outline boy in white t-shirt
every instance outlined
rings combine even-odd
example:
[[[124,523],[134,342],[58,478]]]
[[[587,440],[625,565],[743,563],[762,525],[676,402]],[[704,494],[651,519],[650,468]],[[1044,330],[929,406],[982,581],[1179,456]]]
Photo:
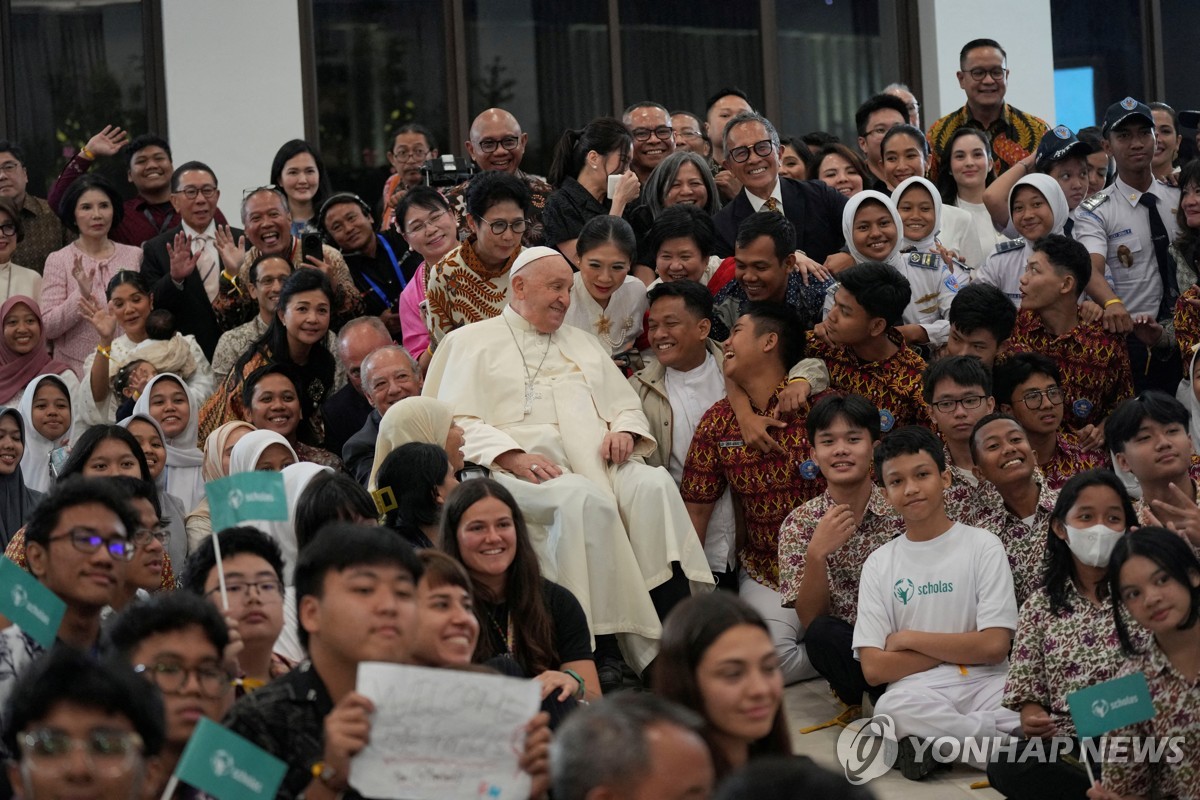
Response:
[[[949,520],[942,492],[951,484],[941,443],[928,429],[911,426],[893,432],[876,447],[875,464],[887,500],[905,520],[905,534],[878,548],[867,558],[861,573],[857,618],[852,644],[869,684],[889,684],[875,707],[875,714],[891,716],[900,742],[900,766],[906,778],[919,780],[934,768],[930,751],[916,741],[945,737],[957,739],[1003,737],[1019,729],[1019,715],[1001,707],[1010,644],[1018,621],[1012,576],[1002,542],[988,531]],[[969,761],[982,770],[984,762]]]

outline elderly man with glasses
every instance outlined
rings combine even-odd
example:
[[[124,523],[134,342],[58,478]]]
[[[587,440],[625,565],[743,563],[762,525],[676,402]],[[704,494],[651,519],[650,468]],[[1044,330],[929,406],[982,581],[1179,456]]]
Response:
[[[994,153],[993,172],[998,176],[1035,151],[1043,134],[1050,128],[1044,120],[1007,104],[1005,100],[1009,75],[1006,52],[996,41],[989,39],[975,39],[965,44],[960,52],[960,68],[957,74],[959,84],[966,94],[966,104],[960,109],[932,123],[927,135],[932,151],[928,172],[929,179],[936,182],[941,160],[946,157],[945,148],[956,130],[965,125],[985,130],[990,136]]]
[[[503,172],[522,180],[529,191],[530,201],[526,216],[529,222],[522,236],[522,244],[527,247],[541,245],[545,239],[541,213],[553,189],[542,176],[526,173],[520,168],[528,142],[528,134],[523,131],[517,119],[509,112],[499,108],[489,108],[478,115],[473,122],[465,146],[468,154],[482,172]],[[466,239],[471,233],[467,222],[466,199],[470,181],[466,181],[445,191],[444,196],[455,211],[460,239]]]

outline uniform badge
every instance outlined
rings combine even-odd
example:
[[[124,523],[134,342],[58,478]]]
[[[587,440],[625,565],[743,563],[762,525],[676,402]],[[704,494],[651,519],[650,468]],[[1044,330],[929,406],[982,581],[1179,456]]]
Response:
[[[1072,404],[1072,410],[1075,415],[1082,419],[1088,417],[1094,408],[1094,404],[1089,400],[1085,398],[1076,399]]]
[[[818,466],[813,460],[809,459],[801,464],[799,469],[801,477],[806,480],[814,480],[819,475],[820,471]]]
[[[1055,135],[1059,138],[1064,140],[1071,139],[1072,133],[1068,127],[1064,125],[1059,125],[1053,129]]]
[[[956,276],[948,272],[943,282],[947,289],[952,292],[956,292],[960,289]]]
[[[1131,268],[1133,265],[1133,259],[1131,250],[1127,245],[1121,244],[1117,250],[1117,258],[1121,265],[1127,268]]]
[[[1130,97],[1126,97],[1120,104],[1123,109],[1131,111],[1135,109],[1138,104],[1134,98]]]
[[[880,409],[880,426],[882,432],[888,432],[895,426],[895,417],[888,409]]]

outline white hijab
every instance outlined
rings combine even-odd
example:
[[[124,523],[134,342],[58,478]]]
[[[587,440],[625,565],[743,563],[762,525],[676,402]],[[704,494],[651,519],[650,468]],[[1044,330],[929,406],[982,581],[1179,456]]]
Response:
[[[1069,218],[1069,212],[1067,200],[1057,180],[1048,175],[1040,173],[1031,173],[1020,179],[1011,189],[1007,201],[1011,224],[1013,198],[1020,187],[1028,185],[1033,187],[1041,193],[1049,204],[1053,212],[1052,234],[1063,234],[1065,225]]]
[[[295,461],[300,461],[292,447],[282,435],[274,431],[264,430],[254,430],[240,438],[231,451],[229,465],[229,475],[255,471],[258,460],[269,446],[276,444],[284,446],[292,455]]]
[[[182,502],[185,509],[191,511],[205,496],[202,469],[205,456],[197,446],[198,424],[198,406],[186,381],[173,373],[160,373],[148,382],[134,407],[134,414],[152,417],[150,402],[152,390],[157,382],[164,379],[173,381],[182,388],[188,404],[188,417],[183,431],[173,437],[164,436],[164,444],[166,451],[166,466],[160,479],[163,488]]]
[[[942,200],[938,191],[932,182],[921,176],[913,176],[903,181],[892,193],[891,198],[897,207],[906,191],[915,185],[919,185],[927,190],[932,199],[934,208],[935,218],[932,228],[926,236],[919,240],[910,240],[904,233],[903,222],[900,229],[902,235],[901,248],[913,248],[921,252],[928,252],[932,251],[943,224]]]
[[[39,386],[44,380],[53,380],[65,392],[73,414],[73,401],[69,388],[58,375],[46,374],[36,377],[26,388],[21,398],[18,409],[22,419],[26,421],[25,431],[24,452],[21,462],[21,467],[26,487],[37,492],[48,493],[53,485],[49,464],[50,455],[53,450],[68,445],[73,422],[67,426],[66,433],[54,440],[48,439],[40,434],[35,428],[32,422],[32,405]]]
[[[874,201],[883,205],[891,215],[896,231],[896,240],[890,253],[883,261],[898,267],[898,257],[902,245],[903,225],[897,210],[890,197],[876,190],[864,190],[850,198],[845,205],[842,216],[842,230],[848,251],[857,264],[872,260],[858,251],[853,242],[853,232],[855,215],[862,204],[868,201]]]

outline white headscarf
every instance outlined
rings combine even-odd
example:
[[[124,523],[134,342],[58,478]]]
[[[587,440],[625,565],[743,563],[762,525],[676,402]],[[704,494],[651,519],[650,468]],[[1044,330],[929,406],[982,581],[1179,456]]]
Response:
[[[202,471],[204,456],[197,446],[199,408],[185,380],[172,373],[160,373],[148,382],[134,407],[134,414],[152,417],[150,402],[152,390],[157,382],[164,379],[174,381],[182,390],[188,402],[188,418],[182,431],[174,437],[164,436],[167,464],[160,479],[163,487],[181,501],[186,510],[191,511],[205,497]]]
[[[368,488],[373,492],[376,488],[376,475],[390,453],[405,443],[418,442],[433,444],[444,448],[451,428],[454,423],[454,414],[449,405],[433,397],[415,396],[397,402],[382,416],[377,437],[374,460],[370,474]]]
[[[26,388],[19,403],[18,410],[23,420],[28,421],[25,430],[24,452],[21,462],[21,466],[26,486],[30,489],[44,493],[49,492],[53,485],[49,465],[50,453],[54,450],[68,445],[73,421],[73,405],[69,387],[58,375],[46,374],[36,377]],[[38,432],[32,422],[32,405],[39,386],[44,380],[52,380],[65,392],[69,403],[72,407],[72,424],[67,425],[66,433],[54,440],[48,439]]]
[[[930,252],[933,248],[938,235],[942,227],[942,200],[938,191],[932,182],[921,176],[913,176],[901,182],[892,193],[891,198],[897,208],[905,192],[914,185],[919,185],[926,189],[932,198],[935,216],[934,223],[929,233],[920,240],[911,240],[906,236],[902,222],[900,228],[902,236],[901,247],[906,248],[911,247],[921,252]]]
[[[868,201],[874,201],[882,204],[888,211],[892,217],[896,231],[896,240],[890,253],[883,261],[897,265],[897,260],[902,244],[902,222],[895,206],[890,197],[880,192],[873,190],[864,190],[850,198],[845,205],[842,216],[842,230],[848,251],[856,263],[861,263],[872,260],[858,251],[853,242],[853,232],[855,215],[862,204]]]
[[[1032,186],[1042,194],[1051,207],[1053,215],[1052,229],[1049,233],[1060,235],[1064,233],[1064,227],[1069,218],[1069,212],[1067,200],[1057,180],[1048,175],[1040,173],[1031,173],[1020,179],[1010,191],[1007,202],[1011,223],[1012,217],[1012,205],[1014,196],[1019,188],[1026,185]]]
[[[282,435],[274,431],[264,430],[254,430],[242,437],[234,446],[230,454],[229,475],[255,471],[258,460],[269,446],[276,444],[284,446],[292,455],[294,460],[298,462],[299,458],[292,447]]]

